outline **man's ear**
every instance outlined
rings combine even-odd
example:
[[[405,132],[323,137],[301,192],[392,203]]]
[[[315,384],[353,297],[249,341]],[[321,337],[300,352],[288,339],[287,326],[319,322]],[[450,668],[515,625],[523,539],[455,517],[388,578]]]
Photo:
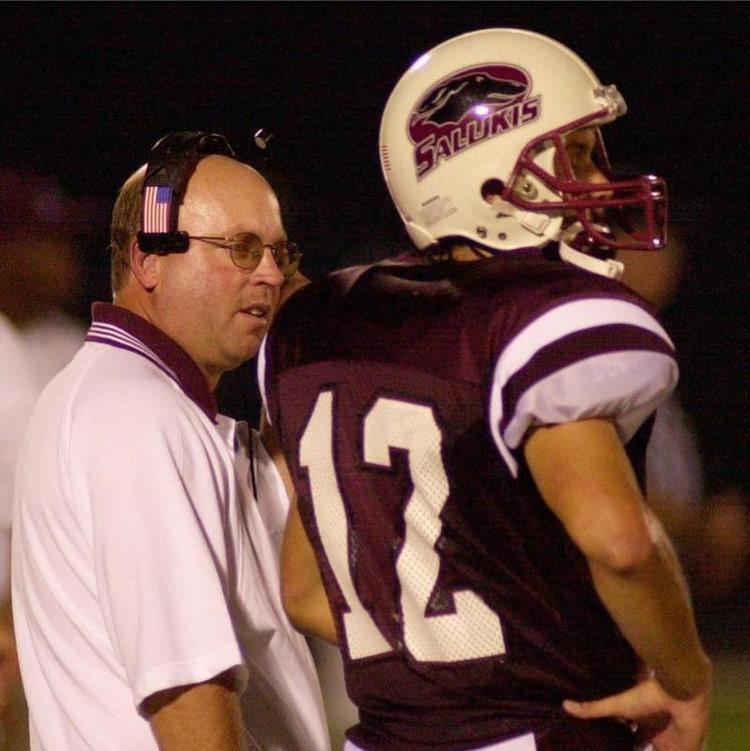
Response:
[[[138,243],[137,238],[133,238],[130,243],[128,250],[130,268],[134,276],[142,287],[147,291],[153,290],[157,285],[159,278],[161,263],[161,257],[157,254],[143,252]]]

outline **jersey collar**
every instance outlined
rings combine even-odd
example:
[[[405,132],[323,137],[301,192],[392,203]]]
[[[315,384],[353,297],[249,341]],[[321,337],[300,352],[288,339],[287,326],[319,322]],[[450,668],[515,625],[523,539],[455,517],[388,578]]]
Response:
[[[203,375],[197,365],[181,346],[159,329],[141,317],[122,307],[106,303],[98,302],[92,305],[92,322],[85,341],[96,342],[131,351],[147,359],[176,381],[185,394],[200,407],[203,412],[216,424],[217,418],[217,408],[215,399]]]

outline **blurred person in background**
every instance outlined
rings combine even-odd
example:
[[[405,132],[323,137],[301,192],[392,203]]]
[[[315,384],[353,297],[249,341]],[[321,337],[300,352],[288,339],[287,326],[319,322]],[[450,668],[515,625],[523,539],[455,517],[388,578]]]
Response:
[[[0,628],[0,748],[21,751],[28,746],[26,711],[19,677],[11,619],[9,574],[13,484],[17,450],[36,397],[49,380],[67,363],[83,342],[85,327],[74,312],[82,297],[85,271],[80,238],[92,230],[97,219],[93,202],[72,199],[56,180],[27,170],[5,168],[0,170],[0,365],[3,389],[0,398],[0,416],[4,428],[0,442]]]
[[[2,225],[0,248],[3,270],[0,280],[0,311],[10,319],[24,340],[34,374],[34,385],[39,390],[66,364],[81,345],[86,329],[77,313],[83,301],[86,270],[81,239],[97,228],[105,230],[104,220],[91,200],[75,200],[65,193],[57,181],[28,172],[0,169],[0,221]]]
[[[15,467],[19,448],[37,393],[32,384],[33,372],[28,362],[22,339],[9,319],[0,312],[0,420],[2,427],[0,434],[0,684],[0,749],[20,751],[28,746],[25,736],[25,709],[21,687],[14,639],[10,601],[10,554],[12,507]]]
[[[733,604],[747,581],[750,565],[750,499],[741,486],[719,480],[709,492],[704,474],[700,440],[692,419],[681,403],[678,391],[657,407],[653,429],[647,452],[647,496],[650,504],[676,543],[691,583],[699,618],[710,626],[709,631],[718,633],[743,629],[743,625],[731,623],[740,615]],[[646,254],[628,250],[619,250],[617,258],[624,263],[623,282],[637,292],[663,314],[667,313],[675,300],[688,267],[690,235],[675,222],[670,225],[668,244],[658,253]],[[715,648],[722,648],[719,638]]]

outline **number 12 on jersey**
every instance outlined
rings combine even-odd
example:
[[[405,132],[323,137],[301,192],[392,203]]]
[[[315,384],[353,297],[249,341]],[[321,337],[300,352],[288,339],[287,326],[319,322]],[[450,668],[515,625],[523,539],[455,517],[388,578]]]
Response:
[[[440,513],[448,499],[449,487],[441,456],[442,435],[431,407],[396,399],[379,397],[363,418],[362,429],[363,460],[368,464],[390,467],[390,448],[406,450],[413,490],[404,507],[405,538],[394,563],[401,590],[400,603],[404,647],[414,660],[428,662],[452,662],[493,657],[506,652],[500,619],[474,591],[466,589],[452,593],[455,613],[427,615],[427,607],[440,572],[440,557],[435,545],[442,531]],[[334,396],[330,389],[319,394],[300,441],[300,464],[308,470],[313,508],[323,549],[348,607],[343,617],[343,630],[350,659],[359,659],[389,652],[393,650],[357,594],[350,569],[348,519],[336,472],[333,442]]]

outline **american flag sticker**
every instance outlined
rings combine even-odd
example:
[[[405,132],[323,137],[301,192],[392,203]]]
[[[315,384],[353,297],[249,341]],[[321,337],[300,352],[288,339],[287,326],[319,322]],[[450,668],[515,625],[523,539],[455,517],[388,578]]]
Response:
[[[144,193],[143,222],[143,231],[146,233],[164,233],[169,232],[169,226],[170,210],[173,193],[173,189],[168,186],[146,186]]]

